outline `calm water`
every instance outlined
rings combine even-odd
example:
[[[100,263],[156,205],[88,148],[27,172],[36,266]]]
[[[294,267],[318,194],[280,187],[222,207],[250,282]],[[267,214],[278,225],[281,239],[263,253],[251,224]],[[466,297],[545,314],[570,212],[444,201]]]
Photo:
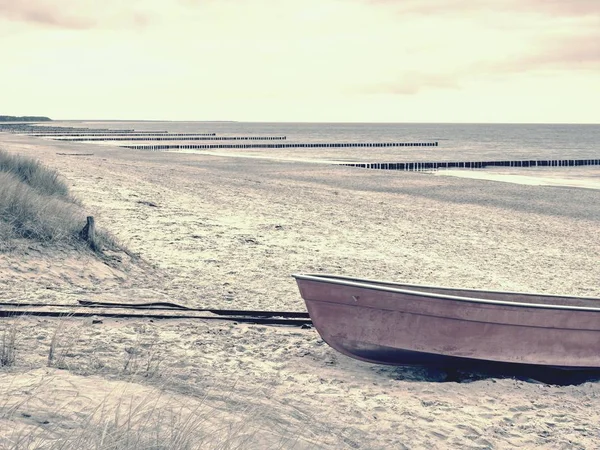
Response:
[[[84,126],[94,128],[126,129],[165,131],[176,133],[215,133],[222,136],[287,136],[287,142],[422,142],[438,141],[440,146],[434,149],[440,159],[461,157],[479,159],[563,159],[600,158],[600,125],[514,124],[377,124],[337,123],[333,124],[317,123],[257,123],[235,122],[165,122],[83,121],[79,122],[56,122],[52,125]],[[398,148],[398,156],[407,154],[406,148]],[[369,149],[363,149],[364,156],[368,157]],[[412,149],[411,152],[424,150]]]

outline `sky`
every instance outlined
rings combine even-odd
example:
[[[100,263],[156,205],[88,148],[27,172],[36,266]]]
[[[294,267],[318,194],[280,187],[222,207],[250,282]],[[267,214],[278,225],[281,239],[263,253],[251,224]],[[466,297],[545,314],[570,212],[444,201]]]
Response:
[[[600,0],[101,0],[0,0],[0,115],[45,115],[55,119],[186,120],[211,120],[317,122],[572,123],[600,123]]]

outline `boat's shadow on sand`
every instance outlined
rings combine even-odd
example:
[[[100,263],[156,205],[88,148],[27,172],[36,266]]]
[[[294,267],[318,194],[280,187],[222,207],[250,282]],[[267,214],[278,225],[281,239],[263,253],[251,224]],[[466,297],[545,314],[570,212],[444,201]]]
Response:
[[[583,384],[583,383],[600,381],[600,370],[565,370],[552,368],[524,367],[499,364],[490,364],[479,366],[451,367],[385,366],[378,366],[374,370],[380,375],[398,380],[421,382],[425,381],[442,383],[447,382],[466,383],[488,379],[517,379],[525,382],[550,384],[562,386]]]

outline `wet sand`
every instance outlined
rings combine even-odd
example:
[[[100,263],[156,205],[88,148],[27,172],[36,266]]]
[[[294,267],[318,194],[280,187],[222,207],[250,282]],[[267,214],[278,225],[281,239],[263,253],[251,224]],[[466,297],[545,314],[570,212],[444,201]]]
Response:
[[[594,189],[600,189],[600,166],[592,166],[583,168],[576,167],[550,168],[491,169],[479,170],[445,170],[434,173],[440,176],[450,176],[504,182],[536,186],[553,186],[558,187],[563,186],[568,187]]]
[[[90,215],[145,261],[141,264],[127,259],[111,267],[83,254],[28,245],[14,254],[0,254],[0,299],[73,302],[81,298],[111,301],[172,301],[195,307],[305,310],[290,273],[325,272],[359,277],[462,287],[600,296],[600,193],[594,189],[528,185],[405,172],[364,170],[310,162],[260,158],[237,158],[221,155],[145,152],[98,145],[54,142],[1,134],[0,147],[33,156],[61,172]],[[346,358],[322,343],[315,330],[183,321],[163,322],[108,320],[93,325],[91,320],[26,318],[19,321],[20,337],[17,364],[0,382],[6,388],[11,374],[37,381],[43,372],[57,384],[68,382],[75,393],[89,389],[88,376],[115,381],[125,380],[142,397],[158,387],[178,401],[198,402],[220,411],[220,424],[246,423],[247,448],[281,447],[286,448],[593,448],[600,437],[598,402],[600,383],[591,381],[575,386],[553,386],[526,380],[465,376],[462,383],[444,382],[444,372],[371,365]],[[132,377],[124,367],[129,348],[139,346],[141,358],[151,359],[150,346],[160,355],[160,369],[148,376]],[[49,343],[59,324],[69,346],[61,365],[65,370],[45,369]],[[33,426],[30,419],[13,413],[11,425]],[[60,423],[77,418],[76,408],[55,420]]]

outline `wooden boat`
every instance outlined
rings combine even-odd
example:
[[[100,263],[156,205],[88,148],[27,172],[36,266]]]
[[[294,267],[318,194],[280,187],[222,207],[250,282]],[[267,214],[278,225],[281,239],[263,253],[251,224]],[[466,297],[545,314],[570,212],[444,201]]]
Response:
[[[442,367],[487,367],[494,364],[576,370],[600,370],[600,298],[501,292],[403,284],[320,274],[293,274],[314,325],[325,342],[346,356],[373,363],[399,365],[432,365]]]

